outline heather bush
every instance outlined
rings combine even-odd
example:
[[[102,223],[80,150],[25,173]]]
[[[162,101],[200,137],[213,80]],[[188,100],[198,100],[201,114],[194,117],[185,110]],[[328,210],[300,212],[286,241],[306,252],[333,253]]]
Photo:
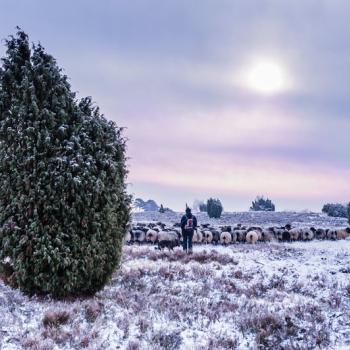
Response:
[[[46,327],[58,327],[63,324],[65,324],[69,321],[70,317],[70,316],[69,312],[65,311],[55,310],[57,311],[47,311],[44,316],[43,319],[43,325]]]

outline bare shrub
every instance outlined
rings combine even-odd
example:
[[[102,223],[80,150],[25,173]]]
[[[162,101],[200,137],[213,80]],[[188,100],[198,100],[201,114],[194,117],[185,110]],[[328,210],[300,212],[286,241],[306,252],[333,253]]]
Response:
[[[241,331],[244,333],[250,332],[256,335],[256,343],[261,347],[275,346],[280,343],[284,336],[284,320],[278,315],[270,312],[266,310],[261,310],[253,309],[249,314],[241,319],[240,324]]]
[[[141,348],[139,342],[133,340],[129,342],[127,346],[127,350],[140,350]]]
[[[21,343],[24,349],[29,350],[51,350],[53,349],[53,345],[52,344],[48,344],[47,342],[42,340],[39,338],[25,338]]]
[[[138,268],[140,269],[130,269],[124,270],[120,273],[119,278],[119,282],[126,287],[130,289],[143,290],[147,287],[142,279],[146,274],[145,270]]]
[[[192,273],[196,278],[196,279],[205,280],[209,277],[213,276],[213,272],[212,270],[207,268],[207,267],[196,264],[191,265]]]
[[[345,288],[345,292],[346,296],[350,297],[350,284],[348,284]]]
[[[182,338],[180,334],[180,331],[176,330],[171,331],[164,329],[162,329],[156,333],[153,333],[151,340],[151,341],[156,349],[169,350],[176,350],[180,348],[182,342]]]
[[[144,318],[140,318],[137,323],[137,327],[138,326],[140,331],[142,334],[147,332],[147,331],[151,326],[151,325],[150,321]]]
[[[226,334],[227,335],[219,335],[215,337],[211,337],[209,338],[205,348],[200,349],[202,350],[221,349],[231,349],[233,350],[237,348],[239,343],[237,339],[231,336]]]
[[[338,293],[336,291],[332,291],[329,295],[328,300],[328,304],[333,308],[337,308],[341,305],[342,301],[342,296]]]
[[[69,312],[65,311],[55,310],[53,311],[47,311],[44,315],[42,322],[45,327],[58,327],[63,324],[65,324],[69,321],[70,317],[70,316]]]
[[[101,313],[103,309],[103,304],[99,303],[95,301],[93,301],[85,305],[85,319],[89,322],[94,322]]]
[[[270,279],[268,283],[267,289],[277,289],[281,291],[283,291],[285,288],[286,281],[285,280],[283,277],[284,276],[279,276],[275,274],[270,278]]]
[[[42,333],[42,337],[46,339],[51,339],[57,344],[64,344],[72,339],[72,333],[68,331],[63,330],[62,328],[52,327],[46,327],[44,331]]]
[[[123,339],[127,339],[129,335],[130,325],[129,319],[128,315],[124,315],[124,316],[120,318],[117,320],[117,324],[118,328],[122,330],[123,332]]]
[[[82,338],[80,342],[80,346],[83,348],[87,348],[88,347],[90,342],[89,343],[89,338],[86,336]]]
[[[187,263],[191,261],[195,261],[203,264],[211,262],[217,262],[221,264],[232,264],[237,265],[237,261],[233,257],[228,254],[222,254],[213,249],[209,252],[204,250],[197,252],[192,253],[194,254],[189,255],[185,252],[179,249],[170,252],[166,251],[161,251],[153,250],[143,251],[139,253],[135,252],[129,253],[135,258],[147,258],[152,261],[156,261],[160,260],[164,261],[175,262],[181,261]],[[131,260],[129,257],[127,259]]]

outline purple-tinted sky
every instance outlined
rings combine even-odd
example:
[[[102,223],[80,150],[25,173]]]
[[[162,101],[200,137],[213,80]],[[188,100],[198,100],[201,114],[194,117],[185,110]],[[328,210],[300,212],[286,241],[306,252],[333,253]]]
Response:
[[[350,21],[350,0],[269,1],[231,0],[154,0],[94,1],[0,0],[0,34],[2,38],[14,33],[16,24],[22,27],[34,42],[40,41],[50,54],[55,56],[71,80],[72,88],[82,96],[91,95],[107,117],[128,128],[130,167],[130,191],[146,199],[152,198],[174,209],[183,209],[184,203],[213,196],[221,198],[226,210],[246,210],[257,193],[267,195],[276,202],[277,209],[307,209],[320,210],[324,202],[345,202],[350,200]],[[252,58],[257,60],[267,57],[278,62],[293,83],[293,88],[269,95],[259,93],[236,82]],[[4,45],[0,45],[0,56],[4,55]]]

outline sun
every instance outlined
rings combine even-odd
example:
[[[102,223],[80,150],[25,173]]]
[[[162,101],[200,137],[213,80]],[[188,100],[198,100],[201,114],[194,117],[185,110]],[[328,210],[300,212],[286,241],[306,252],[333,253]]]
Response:
[[[243,75],[243,82],[246,87],[259,93],[268,95],[275,94],[282,92],[287,89],[289,84],[287,75],[285,70],[282,65],[274,61],[270,60],[257,60],[250,65],[245,71]]]

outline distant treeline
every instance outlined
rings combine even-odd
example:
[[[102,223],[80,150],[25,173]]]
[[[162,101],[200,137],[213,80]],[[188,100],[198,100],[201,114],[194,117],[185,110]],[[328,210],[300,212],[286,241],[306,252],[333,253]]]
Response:
[[[344,218],[348,217],[348,209],[346,205],[345,204],[335,203],[328,203],[324,205],[322,209],[322,212],[327,214],[328,216],[335,217],[340,217]]]

